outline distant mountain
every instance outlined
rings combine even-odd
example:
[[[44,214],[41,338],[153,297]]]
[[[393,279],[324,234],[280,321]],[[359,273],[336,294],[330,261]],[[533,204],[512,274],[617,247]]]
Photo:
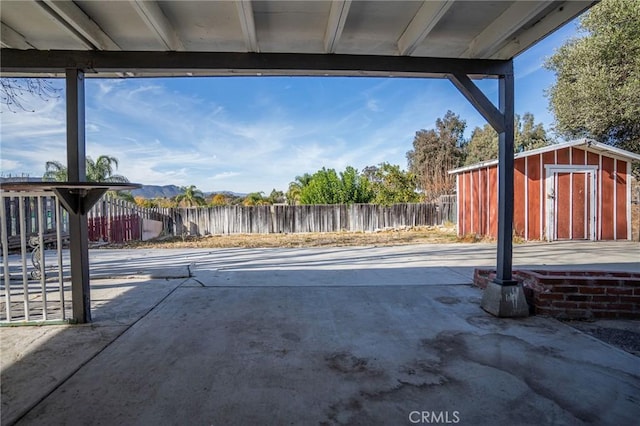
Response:
[[[8,176],[4,177],[0,177],[0,183],[19,182],[41,182],[43,178],[39,177],[19,176]]]
[[[176,196],[182,193],[181,187],[174,185],[166,185],[162,186],[154,185],[143,185],[140,189],[136,189],[131,191],[133,197],[140,196],[147,199],[160,198],[171,198]]]
[[[162,198],[172,198],[182,193],[181,187],[174,185],[166,185],[162,186],[156,185],[144,185],[139,189],[132,190],[131,192],[134,197],[139,196],[147,199]],[[42,181],[42,177],[16,176],[0,176],[0,183],[19,182],[38,182]],[[229,197],[245,197],[247,193],[238,193],[231,191],[221,190],[219,191],[203,192],[206,197],[220,193]]]
[[[181,187],[174,185],[166,185],[162,186],[154,185],[144,185],[139,189],[131,190],[133,197],[140,196],[147,199],[160,198],[171,198],[183,193]],[[204,192],[204,196],[221,193],[237,197],[244,197],[246,194],[231,192],[233,191],[213,191],[211,192]]]

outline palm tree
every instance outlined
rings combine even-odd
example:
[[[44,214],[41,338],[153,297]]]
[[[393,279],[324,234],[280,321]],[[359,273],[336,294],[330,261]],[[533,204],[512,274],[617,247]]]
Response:
[[[256,206],[263,205],[266,203],[263,197],[263,192],[258,192],[248,193],[242,203],[245,206]]]
[[[294,181],[289,184],[288,190],[286,194],[286,199],[290,205],[294,205],[299,204],[300,198],[301,193],[303,188],[308,185],[311,180],[313,176],[308,173],[306,173],[301,176],[296,176]]]
[[[182,203],[189,207],[196,206],[201,206],[206,204],[203,192],[198,190],[195,185],[190,185],[190,186],[182,188],[183,193],[176,196],[175,200],[178,204]]]
[[[57,161],[47,161],[45,167],[45,172],[43,176],[43,181],[59,181],[57,182],[67,181],[67,168],[61,163]]]
[[[100,155],[95,162],[91,157],[86,157],[86,178],[88,182],[106,182],[125,183],[130,181],[122,175],[113,174],[114,170],[118,168],[118,162],[117,158],[104,155]],[[66,166],[57,161],[47,161],[45,167],[45,172],[43,176],[43,180],[48,181],[68,181],[68,170]]]
[[[93,182],[101,182],[124,183],[129,182],[127,178],[121,175],[113,174],[114,170],[118,168],[118,160],[114,157],[104,155],[100,155],[95,162],[88,156],[86,160],[86,166],[87,180]]]

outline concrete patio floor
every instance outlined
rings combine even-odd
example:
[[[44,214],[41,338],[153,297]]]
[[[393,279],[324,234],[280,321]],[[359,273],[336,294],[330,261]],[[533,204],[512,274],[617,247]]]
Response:
[[[563,323],[549,318],[497,319],[479,309],[481,291],[470,285],[474,267],[493,266],[496,247],[485,244],[300,249],[92,250],[92,325],[0,328],[2,359],[2,424],[190,424],[223,425],[266,424],[325,424],[386,425],[452,423],[476,425],[605,424],[634,424],[640,416],[640,358],[606,344]],[[620,242],[616,243],[565,243],[516,245],[514,259],[515,267],[539,265],[554,268],[640,271],[640,244]]]

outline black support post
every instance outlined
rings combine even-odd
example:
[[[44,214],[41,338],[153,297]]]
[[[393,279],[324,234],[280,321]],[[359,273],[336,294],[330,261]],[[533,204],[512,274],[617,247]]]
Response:
[[[484,310],[498,317],[520,317],[529,315],[529,308],[524,293],[522,284],[512,279],[512,259],[513,251],[512,236],[514,212],[514,102],[515,95],[514,88],[513,63],[510,61],[505,71],[499,75],[499,111],[503,119],[503,128],[496,128],[499,136],[498,193],[498,234],[496,278],[484,289],[481,306]]]
[[[66,69],[67,145],[67,156],[68,182],[86,182],[85,123],[85,100],[84,71],[77,69]],[[70,212],[69,217],[70,251],[73,319],[79,323],[91,322],[89,268],[87,216],[81,212],[77,213]]]
[[[513,285],[517,283],[512,280],[512,238],[514,211],[514,79],[513,72],[500,76],[499,81],[499,109],[504,118],[504,130],[499,133],[498,195],[498,231],[497,266],[495,282],[501,285]]]
[[[501,317],[516,317],[528,315],[528,307],[521,284],[514,280],[512,274],[512,241],[514,198],[514,87],[513,62],[508,60],[496,75],[499,79],[499,104],[497,109],[466,74],[453,73],[448,76],[450,80],[499,134],[498,195],[498,232],[496,277],[483,292],[481,307],[491,314]]]

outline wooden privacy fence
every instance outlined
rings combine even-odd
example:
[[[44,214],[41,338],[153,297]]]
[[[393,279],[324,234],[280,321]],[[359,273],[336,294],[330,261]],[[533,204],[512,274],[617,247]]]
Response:
[[[142,220],[139,215],[131,214],[112,217],[96,217],[88,218],[88,233],[89,241],[97,241],[120,242],[141,240],[142,234]]]
[[[122,242],[138,240],[142,239],[143,220],[148,219],[162,221],[167,218],[156,210],[141,207],[133,203],[107,195],[95,204],[88,214],[88,233],[90,241],[100,241],[121,243]],[[168,222],[165,228],[169,226]]]
[[[224,206],[189,208],[144,208],[121,199],[111,197],[107,195],[95,204],[88,214],[88,233],[90,241],[121,242],[142,239],[144,220],[160,221],[164,235],[197,235],[255,233],[292,233],[349,231],[356,232],[369,232],[381,229],[437,225],[456,222],[456,196],[443,196],[435,203],[409,203],[386,206],[370,204],[332,205],[310,205]],[[21,230],[26,230],[28,236],[35,235],[39,229],[39,220],[43,222],[45,232],[55,234],[56,219],[55,196],[42,197],[39,211],[37,198],[14,198],[7,196],[3,198],[7,221],[4,230],[11,246],[19,246]],[[61,232],[68,236],[68,215],[61,210]],[[17,214],[21,203],[22,215]]]
[[[196,235],[254,233],[290,233],[347,231],[358,232],[365,232],[388,228],[441,225],[447,222],[456,222],[455,196],[452,204],[449,200],[433,203],[409,203],[386,206],[369,204],[333,205],[305,205],[291,206],[287,205],[255,206],[224,206],[192,208],[179,208],[165,209],[164,213],[169,216],[172,227],[171,232],[175,235]]]

